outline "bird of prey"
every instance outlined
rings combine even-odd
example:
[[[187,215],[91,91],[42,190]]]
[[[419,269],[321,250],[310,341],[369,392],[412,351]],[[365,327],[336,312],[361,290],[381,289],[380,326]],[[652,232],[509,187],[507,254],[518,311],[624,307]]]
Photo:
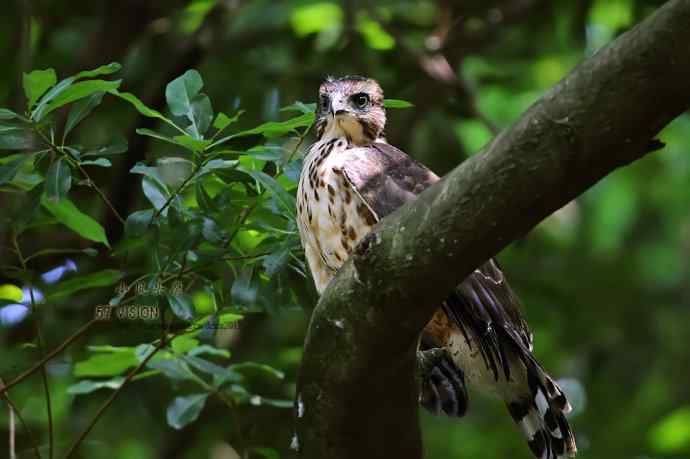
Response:
[[[495,260],[487,260],[450,293],[422,332],[419,355],[422,374],[420,401],[425,408],[437,414],[462,417],[468,405],[467,385],[498,396],[506,405],[510,414],[526,438],[533,454],[541,459],[573,457],[576,452],[575,440],[565,415],[571,408],[562,391],[532,354],[532,334],[520,311],[520,304]],[[297,217],[301,240],[317,291],[321,294],[357,244],[377,222],[439,180],[433,172],[387,142],[384,137],[386,117],[381,86],[374,80],[359,76],[347,76],[339,78],[328,78],[319,88],[316,118],[317,141],[308,149],[299,181],[297,201]]]

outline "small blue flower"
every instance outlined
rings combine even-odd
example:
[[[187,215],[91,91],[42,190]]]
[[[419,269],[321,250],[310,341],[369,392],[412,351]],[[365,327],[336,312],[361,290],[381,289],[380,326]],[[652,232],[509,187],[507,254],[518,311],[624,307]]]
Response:
[[[27,316],[29,312],[29,308],[22,304],[10,304],[0,308],[0,325],[8,326],[12,326],[20,322]]]
[[[66,273],[71,271],[76,273],[77,267],[75,262],[67,258],[64,264],[48,271],[41,275],[43,282],[47,284],[53,284],[59,281]]]
[[[29,313],[33,295],[33,303],[37,304],[45,301],[45,296],[39,289],[24,286],[22,289],[22,297],[21,304],[10,304],[0,307],[0,325],[5,326],[13,326],[25,319]],[[67,272],[77,272],[77,266],[75,262],[67,258],[63,264],[44,273],[40,277],[45,284],[54,284],[64,277]]]
[[[44,295],[40,290],[32,287],[31,292],[28,287],[24,286],[22,290],[23,297],[20,304],[27,305],[31,305],[32,301],[31,293],[33,293],[33,303],[41,303],[45,300]]]

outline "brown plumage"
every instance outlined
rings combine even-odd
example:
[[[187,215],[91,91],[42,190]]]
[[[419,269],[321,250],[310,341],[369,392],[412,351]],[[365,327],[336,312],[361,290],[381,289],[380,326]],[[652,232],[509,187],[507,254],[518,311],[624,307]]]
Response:
[[[311,146],[306,157],[298,191],[298,223],[305,252],[318,292],[322,292],[357,244],[378,221],[440,179],[434,173],[385,141],[383,135],[386,119],[383,104],[383,92],[376,81],[364,77],[349,76],[337,79],[329,78],[320,87],[316,122],[318,141]],[[505,401],[511,415],[526,437],[534,456],[541,458],[563,458],[576,453],[574,438],[564,414],[571,410],[562,391],[532,355],[532,335],[521,314],[519,301],[512,291],[495,261],[489,259],[451,292],[427,325],[421,337],[421,349],[443,349],[441,357],[423,366],[425,372],[420,397],[423,406],[435,413],[462,417],[468,404],[466,384],[496,395]]]

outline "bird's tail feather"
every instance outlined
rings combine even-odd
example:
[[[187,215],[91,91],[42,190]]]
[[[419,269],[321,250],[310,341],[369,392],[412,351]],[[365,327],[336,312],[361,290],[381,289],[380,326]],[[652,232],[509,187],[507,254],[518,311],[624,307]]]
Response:
[[[564,394],[558,385],[547,375],[542,370],[539,374],[534,376],[541,380],[538,384],[530,384],[533,394],[520,399],[510,401],[507,405],[511,415],[523,433],[534,456],[540,459],[563,459],[569,457],[574,457],[577,450],[574,436],[565,415],[572,410]]]

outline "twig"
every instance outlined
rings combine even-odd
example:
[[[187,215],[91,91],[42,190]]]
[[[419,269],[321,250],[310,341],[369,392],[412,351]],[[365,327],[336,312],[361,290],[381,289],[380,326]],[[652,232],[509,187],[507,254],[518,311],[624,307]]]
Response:
[[[98,410],[94,417],[87,427],[79,436],[69,449],[64,459],[70,459],[77,450],[80,445],[93,428],[102,415],[111,405],[122,390],[152,358],[153,356],[167,344],[168,340],[161,339],[159,343],[148,356],[141,361],[127,376],[120,386],[116,389],[106,401]]]
[[[15,424],[14,411],[12,407],[8,405],[9,417],[9,453],[10,459],[16,459],[15,436]]]
[[[46,404],[46,408],[48,423],[49,447],[49,459],[53,459],[54,444],[52,407],[47,372],[44,363],[40,367],[42,382]],[[27,274],[27,265],[26,260],[23,256],[21,249],[18,243],[17,231],[13,231],[12,237],[12,241],[16,254],[19,259],[23,272]],[[35,321],[37,341],[40,354],[42,358],[45,352],[39,318],[37,317]],[[28,288],[30,299],[31,310],[36,311],[36,306],[33,286],[32,282],[28,282]]]
[[[24,420],[19,411],[11,400],[8,393],[4,392],[5,387],[4,382],[2,378],[0,378],[0,383],[1,397],[7,404],[10,411],[10,416],[15,416],[20,422],[24,430],[29,438],[35,455],[37,459],[42,459],[36,442],[32,432]]]
[[[48,424],[49,448],[49,459],[53,459],[54,453],[54,432],[52,406],[48,378],[46,368],[46,364],[42,364],[40,369],[45,400],[46,400],[46,409]],[[45,352],[44,342],[38,318],[36,320],[36,331],[39,351],[41,356],[43,356]],[[32,299],[32,309],[33,307],[33,293],[31,293]],[[30,292],[32,288],[30,284],[29,288]]]
[[[244,224],[251,213],[256,207],[258,205],[258,201],[261,196],[262,195],[258,195],[252,204],[244,209],[239,219],[237,226],[233,231],[228,240],[226,245],[228,248]]]
[[[34,130],[53,152],[61,156],[71,164],[76,166],[85,177],[89,186],[97,192],[103,201],[110,209],[123,226],[125,221],[109,200],[105,194],[95,183],[83,167],[79,163],[74,161],[71,157],[63,152],[54,142],[54,140],[50,139],[36,126],[34,126]]]
[[[288,157],[285,162],[286,164],[290,162],[299,149],[307,135],[313,127],[314,123],[313,122],[302,132],[303,133],[299,136],[298,141]]]
[[[157,210],[152,216],[151,223],[162,214],[163,211],[169,206],[173,199],[179,195],[187,185],[189,182],[196,174],[201,167],[205,164],[203,162],[200,166],[195,166],[190,174],[184,180],[179,186],[168,198],[161,208]]]
[[[125,225],[125,220],[120,214],[101,189],[95,183],[90,176],[82,166],[83,165],[76,163],[77,167],[87,180],[89,187],[93,188],[99,195],[104,202],[111,210],[115,216],[120,222],[121,224]]]
[[[38,362],[31,367],[20,374],[0,389],[0,395],[5,394],[9,389],[22,381],[32,375],[42,367],[45,363],[49,361],[66,349],[69,345],[77,339],[86,334],[95,323],[99,322],[99,320],[94,318],[89,321],[54,349],[49,352]]]

